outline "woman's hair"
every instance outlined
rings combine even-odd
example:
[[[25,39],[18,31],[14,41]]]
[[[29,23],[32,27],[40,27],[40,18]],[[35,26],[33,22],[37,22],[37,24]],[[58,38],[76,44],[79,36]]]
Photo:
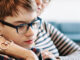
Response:
[[[35,0],[0,0],[0,19],[3,19],[8,16],[13,16],[17,14],[19,10],[18,9],[17,7],[20,6],[29,11],[35,11],[36,9],[36,7]]]

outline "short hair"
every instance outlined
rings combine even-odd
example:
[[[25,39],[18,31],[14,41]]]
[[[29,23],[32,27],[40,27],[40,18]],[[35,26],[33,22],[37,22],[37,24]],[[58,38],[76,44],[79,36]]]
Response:
[[[35,11],[37,8],[36,9],[36,5],[34,1],[35,0],[0,0],[0,19],[3,19],[8,16],[13,16],[17,14],[18,12],[18,8],[16,7],[20,6],[27,10],[31,11]]]

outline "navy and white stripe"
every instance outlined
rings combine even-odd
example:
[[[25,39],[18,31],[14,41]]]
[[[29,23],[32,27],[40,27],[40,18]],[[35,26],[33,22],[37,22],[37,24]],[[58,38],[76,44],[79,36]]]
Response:
[[[69,54],[73,53],[79,50],[80,47],[75,43],[74,42],[65,36],[53,26],[45,22],[42,23],[41,28],[39,29],[38,39],[36,40],[36,47],[41,48],[41,49],[46,50],[46,49],[49,50],[50,52],[53,53],[55,56],[60,56],[61,57],[61,60],[63,58],[63,60],[66,60],[67,59],[67,57],[64,58],[64,56],[70,55]],[[71,55],[75,57],[75,55],[77,56],[78,55],[77,59],[76,58],[73,59],[76,60],[78,59],[78,60],[80,60],[80,54]],[[69,59],[72,60],[72,59]],[[71,57],[71,58],[73,58]],[[80,52],[80,51],[79,52]],[[62,56],[63,56],[63,57]]]

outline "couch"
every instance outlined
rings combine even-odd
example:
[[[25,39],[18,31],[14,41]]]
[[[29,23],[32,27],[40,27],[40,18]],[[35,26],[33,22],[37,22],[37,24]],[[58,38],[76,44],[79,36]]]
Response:
[[[49,23],[53,25],[59,30],[71,39],[75,42],[80,43],[80,23],[77,23],[73,22],[75,23],[62,22],[58,22],[48,21]]]

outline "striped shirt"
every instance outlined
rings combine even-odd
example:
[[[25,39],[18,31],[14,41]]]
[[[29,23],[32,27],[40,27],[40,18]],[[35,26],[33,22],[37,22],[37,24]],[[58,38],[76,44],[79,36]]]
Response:
[[[37,36],[38,38],[36,40],[36,47],[37,47],[43,50],[47,50],[54,54],[56,56],[60,56],[61,60],[80,60],[80,47],[78,45],[68,38],[62,33],[60,31],[50,24],[46,22],[42,22],[40,29],[39,27],[39,32]],[[40,19],[39,17],[38,19]],[[76,58],[75,56],[76,54]]]

